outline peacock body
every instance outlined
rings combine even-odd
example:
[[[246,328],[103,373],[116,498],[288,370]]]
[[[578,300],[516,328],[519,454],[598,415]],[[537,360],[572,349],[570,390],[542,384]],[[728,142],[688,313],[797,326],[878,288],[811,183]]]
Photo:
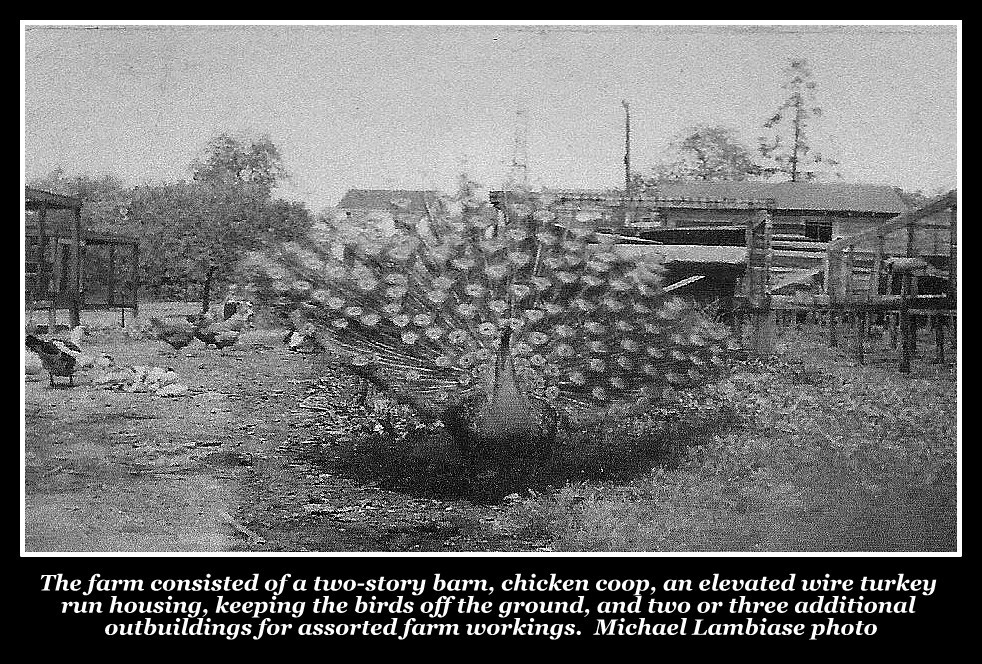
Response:
[[[353,371],[399,401],[441,419],[468,459],[496,459],[509,474],[517,463],[538,464],[550,453],[559,422],[643,410],[677,390],[706,381],[725,361],[728,331],[663,289],[657,262],[620,255],[612,237],[599,235],[589,228],[561,228],[549,211],[518,203],[502,213],[489,205],[453,200],[420,222],[408,215],[396,219],[400,231],[389,237],[337,239],[326,225],[318,225],[305,242],[290,242],[249,256],[251,291],[289,320],[291,328],[313,335]]]

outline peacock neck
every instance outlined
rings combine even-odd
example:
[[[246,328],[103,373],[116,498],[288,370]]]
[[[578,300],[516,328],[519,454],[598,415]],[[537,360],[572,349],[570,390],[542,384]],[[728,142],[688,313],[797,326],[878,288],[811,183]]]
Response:
[[[534,421],[530,402],[518,385],[510,350],[511,329],[507,329],[503,334],[500,346],[497,354],[493,388],[481,427],[489,434],[508,437],[519,434],[526,435]]]

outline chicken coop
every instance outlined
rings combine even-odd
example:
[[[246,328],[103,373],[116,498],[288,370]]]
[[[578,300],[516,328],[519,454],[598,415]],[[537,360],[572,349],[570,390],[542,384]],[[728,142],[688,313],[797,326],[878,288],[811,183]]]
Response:
[[[82,220],[82,201],[77,198],[27,187],[25,195],[25,301],[31,317],[35,311],[47,310],[47,330],[52,331],[57,328],[59,311],[67,311],[69,327],[80,324],[82,310],[119,309],[124,318],[126,309],[130,309],[134,317],[138,316],[139,260],[139,243],[137,239],[122,235],[95,232],[84,227]]]

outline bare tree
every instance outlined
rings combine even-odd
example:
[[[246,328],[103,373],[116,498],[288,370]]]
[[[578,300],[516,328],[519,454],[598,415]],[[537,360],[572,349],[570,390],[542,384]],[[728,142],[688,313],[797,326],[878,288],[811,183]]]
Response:
[[[788,79],[782,87],[789,95],[778,108],[773,116],[764,123],[764,128],[773,131],[770,137],[762,136],[759,140],[759,151],[764,158],[772,161],[774,165],[763,167],[762,172],[767,175],[786,174],[792,181],[813,180],[821,173],[815,166],[836,167],[838,162],[813,150],[808,138],[807,131],[811,119],[821,117],[824,111],[818,106],[815,92],[816,84],[806,59],[795,58],[784,71]]]

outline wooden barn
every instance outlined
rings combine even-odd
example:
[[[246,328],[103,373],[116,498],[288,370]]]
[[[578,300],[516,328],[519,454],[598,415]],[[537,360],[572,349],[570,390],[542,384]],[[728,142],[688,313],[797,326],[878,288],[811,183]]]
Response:
[[[134,316],[138,315],[138,299],[139,243],[135,238],[95,232],[84,227],[82,220],[83,203],[80,199],[27,187],[25,193],[25,301],[30,310],[48,309],[48,331],[56,329],[58,310],[68,310],[68,327],[79,325],[83,309],[131,308]]]
[[[557,222],[566,225],[587,225],[628,238],[623,242],[653,245],[647,251],[663,253],[671,276],[687,277],[702,270],[707,278],[688,292],[709,295],[713,290],[726,299],[740,289],[739,277],[746,266],[747,225],[757,211],[766,210],[770,216],[771,284],[774,293],[823,292],[826,254],[831,242],[876,230],[908,209],[896,190],[889,186],[842,183],[766,182],[725,181],[721,182],[668,182],[648,189],[643,195],[626,198],[622,191],[551,190],[532,195],[557,214]],[[913,233],[914,252],[940,268],[925,276],[924,288],[941,287],[930,280],[947,274],[945,269],[949,248],[949,222],[940,214],[920,221]],[[872,271],[872,252],[862,255],[856,254],[856,274]],[[889,235],[885,255],[902,255],[899,247],[896,233]],[[491,192],[491,202],[500,206],[504,198],[504,192]],[[736,260],[734,252],[711,248],[743,248],[743,259]],[[859,276],[854,282],[860,288],[868,277]]]

